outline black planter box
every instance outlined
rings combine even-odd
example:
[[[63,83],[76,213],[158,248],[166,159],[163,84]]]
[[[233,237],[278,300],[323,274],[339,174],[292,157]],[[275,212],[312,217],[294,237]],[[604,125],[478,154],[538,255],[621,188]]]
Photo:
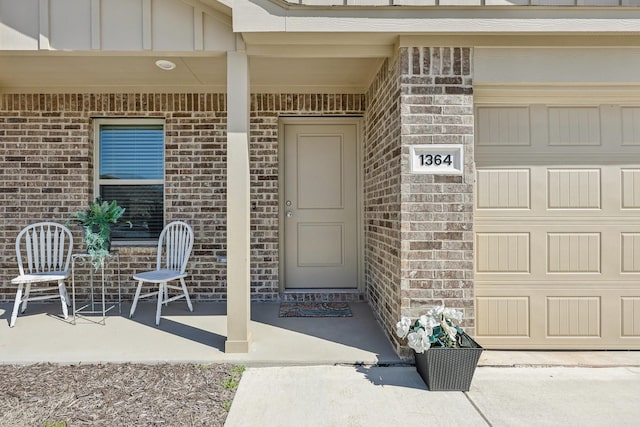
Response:
[[[482,352],[483,348],[473,340],[465,334],[465,338],[476,347],[472,348],[431,348],[422,353],[415,353],[415,362],[417,370],[430,391],[468,391],[478,362]]]

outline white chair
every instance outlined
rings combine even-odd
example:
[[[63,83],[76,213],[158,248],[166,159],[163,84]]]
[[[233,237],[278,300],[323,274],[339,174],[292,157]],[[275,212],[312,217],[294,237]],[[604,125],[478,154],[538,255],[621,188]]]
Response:
[[[24,228],[18,235],[16,241],[16,254],[18,263],[19,275],[10,281],[12,285],[18,285],[15,300],[9,327],[13,327],[17,317],[20,304],[22,304],[21,314],[25,312],[28,301],[42,300],[60,298],[64,317],[67,320],[70,301],[63,281],[69,277],[69,267],[73,246],[73,239],[71,231],[64,225],[52,222],[42,222],[32,224]],[[57,281],[57,286],[41,287],[31,285]],[[33,292],[43,292],[48,294],[33,297],[29,295]],[[57,290],[57,294],[51,294],[52,290]]]
[[[174,221],[167,225],[162,231],[158,241],[156,270],[133,274],[133,279],[139,282],[136,290],[129,317],[133,317],[139,299],[157,295],[156,325],[159,325],[162,304],[166,305],[170,302],[178,299],[185,298],[190,311],[194,311],[192,305],[184,279],[189,274],[185,272],[194,241],[193,229],[186,223],[181,221]],[[146,294],[140,295],[143,283],[158,284],[158,290]],[[169,298],[168,289],[182,291],[179,295]],[[182,286],[168,285],[169,281],[180,280]]]

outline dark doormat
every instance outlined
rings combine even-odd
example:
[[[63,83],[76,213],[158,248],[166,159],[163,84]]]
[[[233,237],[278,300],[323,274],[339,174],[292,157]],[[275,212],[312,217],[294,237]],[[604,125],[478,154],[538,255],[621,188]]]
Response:
[[[281,302],[279,312],[279,317],[352,317],[352,313],[348,303],[342,302]]]

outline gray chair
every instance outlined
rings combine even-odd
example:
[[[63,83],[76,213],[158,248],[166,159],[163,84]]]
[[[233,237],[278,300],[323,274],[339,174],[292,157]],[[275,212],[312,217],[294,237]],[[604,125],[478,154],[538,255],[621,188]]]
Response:
[[[139,281],[130,312],[130,318],[134,315],[139,299],[157,295],[156,325],[159,325],[162,305],[185,297],[190,312],[193,309],[184,278],[188,276],[186,268],[194,244],[194,234],[192,229],[187,223],[180,221],[174,221],[167,225],[162,231],[158,241],[156,270],[133,274],[133,279]],[[141,295],[141,290],[144,283],[150,283],[158,286],[158,290]],[[182,291],[179,295],[169,297],[168,289]],[[175,280],[180,280],[180,286],[167,284]]]

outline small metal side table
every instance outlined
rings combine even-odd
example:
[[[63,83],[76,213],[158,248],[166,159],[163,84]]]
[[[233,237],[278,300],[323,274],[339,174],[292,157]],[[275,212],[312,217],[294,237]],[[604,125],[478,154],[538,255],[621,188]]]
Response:
[[[71,270],[72,284],[73,324],[76,325],[76,318],[86,314],[102,314],[102,320],[95,322],[106,326],[106,314],[117,305],[120,314],[122,313],[121,308],[121,291],[120,268],[120,262],[119,251],[111,251],[103,260],[99,269],[101,276],[101,300],[96,303],[95,298],[94,285],[95,268],[91,262],[91,256],[87,253],[81,253],[72,255],[72,266]],[[76,309],[75,271],[76,265],[81,266],[88,266],[90,274],[89,285],[91,298],[91,302],[84,305]],[[118,292],[118,301],[107,305],[105,294],[105,266],[114,261],[116,262],[116,269]],[[96,310],[96,304],[101,305],[102,310]]]

